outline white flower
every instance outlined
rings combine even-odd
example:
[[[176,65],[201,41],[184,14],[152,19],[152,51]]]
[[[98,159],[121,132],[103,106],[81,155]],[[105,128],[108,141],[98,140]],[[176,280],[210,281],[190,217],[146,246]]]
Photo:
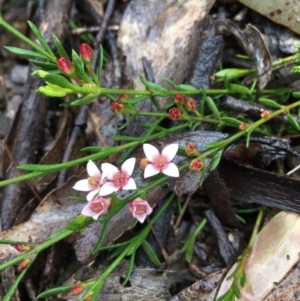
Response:
[[[89,160],[87,164],[87,172],[89,176],[87,179],[80,180],[74,184],[73,189],[80,191],[89,191],[87,198],[88,201],[91,201],[98,192],[103,182],[103,179],[100,171],[93,161]]]
[[[167,146],[163,149],[161,154],[157,148],[150,144],[143,144],[144,152],[149,162],[145,169],[144,176],[146,178],[153,176],[157,174],[162,173],[171,177],[179,177],[179,171],[176,165],[172,162],[171,162],[174,158],[178,150],[178,144],[171,144]]]
[[[101,167],[103,172],[107,180],[102,186],[99,193],[100,196],[105,196],[117,191],[124,190],[134,190],[137,188],[134,180],[131,176],[134,168],[136,159],[134,158],[130,158],[125,161],[122,165],[120,169],[113,165],[109,163],[103,163]]]

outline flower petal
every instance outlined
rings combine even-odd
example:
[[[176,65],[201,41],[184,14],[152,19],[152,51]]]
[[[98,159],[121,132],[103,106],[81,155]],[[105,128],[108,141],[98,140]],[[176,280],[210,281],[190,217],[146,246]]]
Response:
[[[86,216],[91,217],[94,213],[91,209],[90,204],[86,204],[88,205],[85,205],[81,212],[81,214]]]
[[[101,173],[99,169],[93,161],[89,160],[87,164],[87,172],[90,177],[98,177],[98,179],[101,175]]]
[[[159,150],[157,148],[150,144],[143,144],[143,148],[145,155],[150,162],[152,162],[153,157],[159,154]]]
[[[90,185],[88,184],[88,180],[86,179],[82,179],[84,180],[80,180],[74,184],[73,189],[80,191],[91,191],[92,189]]]
[[[137,189],[136,184],[133,178],[129,178],[128,181],[128,183],[121,189],[124,190],[133,190]]]
[[[93,191],[89,192],[86,198],[87,198],[87,201],[92,201],[95,196],[99,191],[99,189],[95,189],[97,190],[91,190]]]
[[[145,169],[144,174],[144,178],[147,178],[155,175],[161,173],[153,167],[152,164],[148,164]]]
[[[179,177],[179,171],[176,165],[175,164],[171,162],[172,163],[169,163],[168,167],[162,171],[165,175],[167,175],[171,177]]]
[[[117,167],[109,163],[103,163],[101,166],[101,167],[103,174],[103,178],[105,177],[110,180],[112,180],[114,175],[119,171]]]
[[[152,208],[146,200],[146,205],[145,203],[146,207],[146,214],[149,215],[152,213],[153,209]]]
[[[134,216],[140,223],[144,223],[145,220],[147,216],[147,214],[145,213],[140,215],[134,214],[133,218]]]
[[[130,177],[132,175],[135,165],[136,159],[134,158],[130,158],[128,159],[122,164],[121,169],[122,170],[126,171]]]
[[[107,182],[105,183],[104,183],[102,187],[100,189],[99,196],[105,196],[110,194],[119,190],[118,188],[114,186],[112,182]]]
[[[169,162],[173,160],[173,159],[177,153],[178,149],[178,144],[169,144],[171,145],[167,145],[162,151],[162,154],[168,157],[170,161]]]

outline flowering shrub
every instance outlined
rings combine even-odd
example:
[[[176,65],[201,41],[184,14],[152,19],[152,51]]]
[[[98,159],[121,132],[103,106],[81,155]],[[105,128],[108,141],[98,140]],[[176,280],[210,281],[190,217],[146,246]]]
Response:
[[[71,287],[63,287],[55,291],[77,294],[87,291],[81,300],[95,299],[103,285],[105,278],[127,255],[133,263],[136,250],[141,246],[146,247],[145,239],[154,223],[175,197],[172,192],[160,209],[154,215],[152,207],[154,203],[148,195],[151,190],[167,181],[171,177],[180,184],[183,170],[191,176],[201,174],[200,186],[208,173],[218,167],[224,149],[245,135],[247,145],[254,131],[264,134],[270,134],[263,125],[280,114],[286,115],[290,126],[296,131],[300,130],[298,122],[289,111],[300,107],[300,100],[287,105],[285,93],[289,96],[291,92],[281,91],[283,100],[276,101],[270,100],[272,94],[269,90],[260,101],[268,109],[262,109],[259,120],[253,121],[242,117],[238,119],[220,109],[219,102],[220,96],[233,93],[244,94],[252,101],[257,93],[253,86],[249,88],[236,84],[231,85],[227,81],[255,72],[254,68],[241,72],[221,70],[218,79],[226,85],[225,89],[204,90],[185,84],[177,84],[168,79],[164,80],[172,88],[149,82],[140,75],[140,79],[145,88],[144,90],[106,88],[102,86],[103,52],[100,48],[100,60],[97,70],[91,69],[95,58],[93,50],[88,44],[84,43],[79,46],[79,53],[73,50],[70,57],[58,39],[53,36],[59,58],[53,52],[36,27],[31,22],[29,24],[39,43],[34,43],[10,26],[0,17],[0,24],[30,46],[30,51],[7,46],[6,49],[16,54],[32,57],[36,53],[37,60],[32,62],[38,67],[32,74],[44,79],[45,84],[36,90],[50,97],[72,96],[68,102],[61,103],[65,106],[80,106],[87,105],[101,97],[106,97],[110,102],[110,108],[114,114],[126,114],[130,116],[123,129],[138,116],[144,116],[155,119],[150,124],[144,124],[145,134],[141,137],[120,136],[115,138],[123,142],[117,146],[99,148],[91,154],[71,161],[52,165],[24,164],[18,167],[28,172],[24,175],[1,181],[0,186],[31,180],[37,177],[87,162],[87,178],[77,181],[73,187],[77,191],[85,192],[85,203],[80,215],[69,223],[65,228],[50,236],[44,241],[33,246],[15,242],[15,248],[23,253],[16,258],[10,259],[2,265],[3,269],[10,265],[19,264],[20,280],[24,275],[38,254],[53,244],[77,231],[81,231],[93,222],[103,223],[102,231],[99,235],[99,240],[92,253],[100,251],[111,218],[115,216],[126,206],[128,213],[137,221],[144,223],[143,228],[134,238],[122,244],[116,258],[108,269],[98,279]],[[175,143],[168,144],[161,150],[149,143],[156,139],[167,139],[172,134],[191,131],[204,123],[220,127],[229,126],[238,130],[234,135],[221,141],[216,141],[198,149],[195,141],[190,141],[186,145]],[[128,158],[129,154],[136,147],[143,147],[145,157],[139,163],[139,167],[143,172],[143,179],[147,179],[145,186],[139,188],[139,182],[133,176],[137,158]],[[137,104],[149,99],[152,101],[155,111],[139,111]],[[121,167],[102,161],[119,153]],[[157,96],[172,99],[163,108],[156,99]],[[299,55],[281,60],[278,65],[299,60]],[[186,256],[192,253],[193,243],[186,246]],[[122,199],[119,194],[126,190],[130,196]],[[195,100],[191,95],[202,95],[201,103]],[[153,255],[151,259],[158,267],[161,262]],[[182,160],[180,164],[174,163],[179,152]],[[162,125],[165,120],[173,124],[167,128]],[[49,297],[50,293],[44,292],[39,298]],[[133,264],[129,268],[127,280],[128,280]],[[299,93],[294,93],[294,97],[299,98]],[[94,162],[99,162],[100,169]],[[149,257],[154,252],[148,251]],[[114,249],[114,245],[108,247]]]

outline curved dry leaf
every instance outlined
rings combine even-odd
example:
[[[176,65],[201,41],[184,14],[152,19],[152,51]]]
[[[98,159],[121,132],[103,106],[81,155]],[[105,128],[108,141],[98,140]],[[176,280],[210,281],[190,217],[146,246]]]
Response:
[[[299,0],[288,0],[284,1],[280,0],[238,0],[246,6],[266,17],[270,19],[274,22],[285,26],[289,28],[296,33],[300,34],[300,4]]]
[[[255,27],[250,24],[246,25],[245,30],[240,30],[236,24],[229,20],[222,20],[216,22],[217,31],[220,33],[233,35],[237,41],[254,62],[257,70],[258,84],[258,93],[266,86],[270,79],[271,74],[272,70],[272,61],[271,56],[268,49],[265,44],[260,32]]]
[[[240,287],[242,296],[239,301],[262,301],[274,287],[274,283],[280,282],[283,278],[299,259],[300,242],[299,238],[300,224],[300,215],[295,213],[287,212],[282,211],[275,216],[261,231],[257,236],[251,252],[250,256],[247,260],[245,267],[245,271],[247,280],[245,287],[241,288]],[[225,293],[230,285],[230,282],[225,279],[222,284],[218,294],[220,296]],[[228,272],[229,276],[233,271],[234,267]]]

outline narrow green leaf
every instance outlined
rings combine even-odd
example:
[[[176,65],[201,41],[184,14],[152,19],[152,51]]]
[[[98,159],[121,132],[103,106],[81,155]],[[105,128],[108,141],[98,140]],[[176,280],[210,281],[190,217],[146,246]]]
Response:
[[[247,75],[251,73],[249,69],[238,69],[230,68],[228,69],[224,69],[215,73],[215,76],[218,78],[222,78],[226,77],[228,79],[241,77]]]
[[[237,266],[234,271],[226,278],[227,281],[233,278],[237,273],[239,269],[238,268]]]
[[[60,87],[69,89],[74,91],[75,92],[80,92],[80,87],[71,83],[68,79],[61,75],[57,74],[48,73],[43,77],[45,81],[50,83],[51,84],[56,85]],[[37,74],[40,75],[37,73],[33,72],[33,74]]]
[[[91,102],[95,100],[99,97],[101,93],[97,93],[95,94],[91,94],[83,98],[81,98],[74,100],[66,102],[61,104],[61,106],[69,106],[67,105],[76,106],[80,106],[91,103]]]
[[[64,57],[70,60],[70,58],[67,53],[65,49],[61,43],[58,38],[55,34],[52,34],[52,38],[59,54],[61,56],[59,57]]]
[[[287,118],[290,124],[298,131],[300,131],[300,128],[298,123],[291,114],[287,114]]]
[[[300,98],[300,92],[294,92],[292,93],[293,97],[294,97],[298,99]]]
[[[219,164],[222,157],[222,150],[218,152],[213,158],[210,163],[210,171],[212,171],[216,169]]]
[[[245,286],[247,281],[246,276],[246,274],[243,268],[242,274],[240,279],[240,283],[243,288]]]
[[[153,249],[145,239],[142,244],[142,246],[145,252],[154,265],[158,266],[156,267],[161,267],[162,264],[159,259],[155,253]]]
[[[186,247],[185,252],[185,257],[188,263],[189,262],[193,259],[192,258],[194,249],[194,240],[192,240],[190,239]]]
[[[98,252],[101,247],[104,240],[106,236],[108,228],[110,221],[111,220],[108,220],[104,222],[101,231],[99,238],[96,244],[90,253],[93,255],[94,254]]]
[[[132,98],[127,100],[126,102],[130,104],[135,104],[144,100],[148,98],[149,97],[141,96],[139,97]]]
[[[54,61],[56,61],[56,58],[54,54],[46,41],[42,35],[37,27],[31,21],[27,21],[32,31],[38,40],[48,53],[52,56]]]
[[[87,83],[93,83],[92,81],[87,75],[84,68],[84,64],[81,59],[78,55],[73,49],[72,52],[72,62],[75,64],[76,72],[81,79],[83,80]]]
[[[97,72],[100,85],[101,87],[102,83],[102,74],[103,64],[104,60],[103,49],[102,45],[100,45],[99,50],[99,63]]]
[[[142,75],[139,75],[140,80],[144,85],[147,89],[153,89],[155,91],[157,90],[168,91],[167,89],[162,86],[158,84],[147,81]]]
[[[8,46],[4,46],[5,49],[10,52],[19,56],[24,56],[37,58],[37,57],[45,59],[48,59],[45,56],[37,52],[29,50],[26,50],[21,48]]]
[[[179,85],[178,84],[177,89],[179,89],[181,91],[186,91],[197,92],[200,91],[198,92],[202,91],[198,89],[191,85],[183,84]]]
[[[131,254],[128,267],[125,279],[123,282],[123,285],[125,285],[128,281],[130,277],[131,273],[133,269],[135,256],[135,252]]]
[[[46,86],[42,86],[37,89],[38,92],[43,94],[49,97],[63,97],[70,93],[72,93],[72,90],[70,90],[62,89],[62,88],[55,85],[48,85]]]
[[[269,108],[274,108],[278,109],[282,108],[282,106],[276,102],[272,100],[268,99],[261,98],[260,97],[259,102],[266,106],[271,107]]]
[[[33,63],[33,64],[46,70],[57,70],[57,65],[53,63],[42,61],[32,59],[28,60]]]
[[[162,79],[173,87],[176,87],[176,85],[173,81],[168,78],[164,78]]]
[[[234,84],[229,84],[228,87],[229,91],[233,93],[237,93],[245,95],[249,95],[250,94],[250,90],[246,87],[242,85]]]
[[[68,293],[71,289],[74,286],[72,285],[68,286],[63,286],[50,289],[43,292],[37,296],[37,299],[40,299],[45,298],[51,296],[55,296],[59,294],[66,293]]]
[[[236,283],[237,282],[233,282],[232,284],[232,288],[235,296],[238,298],[242,297],[241,296],[241,293]]]
[[[223,117],[219,119],[226,124],[228,124],[234,126],[239,126],[242,122],[237,119],[229,117]]]
[[[204,93],[201,101],[200,102],[199,109],[199,113],[202,115],[204,115],[204,110],[206,102],[206,96],[207,98],[206,94],[206,90],[204,90]]]
[[[218,119],[220,118],[220,114],[217,107],[211,97],[206,97],[206,102],[212,112],[214,116]]]
[[[85,147],[81,149],[81,151],[86,152],[90,152],[97,153],[101,152],[106,149],[105,147],[89,146],[87,147]]]
[[[205,147],[208,148],[218,148],[223,146],[225,142],[222,140],[220,141],[218,141],[206,144]]]

